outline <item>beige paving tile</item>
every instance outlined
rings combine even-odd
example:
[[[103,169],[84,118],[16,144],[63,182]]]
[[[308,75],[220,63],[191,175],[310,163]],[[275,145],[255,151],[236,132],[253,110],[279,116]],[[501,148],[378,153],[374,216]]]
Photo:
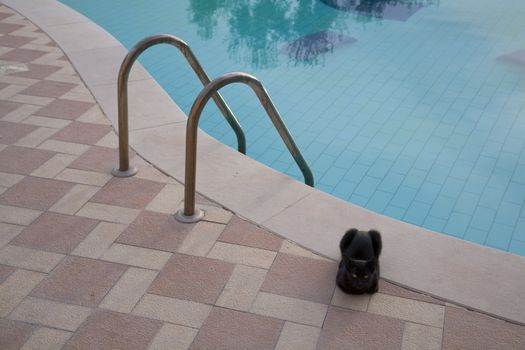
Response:
[[[279,251],[283,253],[305,257],[314,259],[318,259],[328,261],[333,261],[331,260],[323,257],[305,249],[290,241],[284,240]]]
[[[179,205],[183,199],[184,191],[184,187],[181,185],[170,184],[166,184],[164,188],[160,191],[148,205],[146,208],[146,210],[164,213],[169,214],[174,214],[179,206]]]
[[[274,350],[315,350],[321,329],[316,327],[309,326],[287,322],[286,322],[283,328],[277,344]]]
[[[23,226],[13,225],[5,223],[0,223],[0,249],[4,246],[21,232],[24,228]]]
[[[0,195],[6,191],[9,190],[7,189],[9,188],[5,187],[0,186]]]
[[[21,181],[24,177],[25,176],[21,175],[6,173],[0,172],[0,186],[5,187],[10,187],[16,184]]]
[[[19,305],[9,316],[10,319],[52,327],[69,331],[75,331],[89,315],[92,309],[85,307],[61,303],[30,297],[22,301]]]
[[[177,250],[178,252],[191,255],[206,256],[216,242],[216,241],[224,229],[224,225],[207,222],[199,222],[186,237]]]
[[[0,316],[5,317],[17,306],[46,275],[47,274],[30,271],[22,270],[19,269],[11,274],[0,286]]]
[[[0,99],[5,100],[11,100],[12,97],[16,95],[21,91],[22,91],[27,87],[23,85],[9,85],[9,86],[5,88],[0,91]],[[16,119],[10,119],[15,117],[10,117],[9,119],[5,119],[5,118],[2,120],[17,121]],[[31,107],[36,107],[35,110],[39,110],[40,106],[33,106]]]
[[[410,321],[405,324],[402,343],[401,350],[441,350],[442,346],[442,329],[434,327],[411,323]]]
[[[352,295],[346,294],[336,287],[331,303],[332,305],[341,307],[353,310],[366,312],[370,299],[370,295],[368,294],[356,295]]]
[[[391,296],[379,293],[375,293],[371,299],[368,308],[368,312],[391,317],[441,328],[443,327],[444,317],[444,307],[439,305]]]
[[[135,156],[130,161],[130,163],[139,168],[138,172],[135,176],[142,179],[154,181],[164,183],[170,183],[183,186],[177,182],[173,179],[165,175],[158,170],[154,167],[147,163],[142,165],[143,160],[139,157]]]
[[[158,270],[162,269],[172,254],[166,252],[143,248],[120,244],[113,244],[102,256],[100,259],[115,262],[149,269]]]
[[[99,307],[108,309],[119,312],[126,313],[131,312],[134,307],[146,291],[157,275],[158,271],[155,271],[131,267],[125,272],[117,283],[113,287],[102,301]]]
[[[132,313],[138,315],[190,327],[197,328],[201,327],[213,307],[209,305],[189,301],[181,300],[150,294],[146,294],[144,297],[135,308]]]
[[[99,187],[77,184],[66,194],[57,202],[48,210],[54,212],[73,215],[100,189]]]
[[[55,134],[59,129],[44,127],[40,127],[19,140],[14,144],[17,146],[32,148],[36,148],[38,146],[43,142]]]
[[[120,207],[96,203],[87,202],[75,215],[91,218],[107,221],[125,224],[129,224],[137,217],[141,210]]]
[[[95,145],[97,146],[109,148],[118,148],[118,138],[115,133],[111,131],[99,140]]]
[[[260,292],[257,297],[250,311],[250,312],[281,319],[317,327],[321,327],[327,312],[327,305],[277,295],[268,293]]]
[[[113,177],[109,174],[75,169],[67,168],[58,174],[55,178],[60,180],[96,186],[103,186]]]
[[[76,120],[80,122],[99,124],[105,125],[109,125],[111,124],[107,118],[105,116],[97,105],[95,105],[83,114],[78,118]]]
[[[42,97],[19,94],[17,94],[11,97],[10,98],[10,102],[11,101],[30,104],[40,106],[44,106],[50,104],[54,99],[55,98]]]
[[[221,242],[217,242],[208,255],[208,257],[234,263],[263,268],[267,269],[271,266],[276,255],[276,253],[271,251],[261,249],[242,246],[225,243]]]
[[[11,75],[4,75],[0,76],[0,82],[9,84],[22,85],[26,86],[26,88],[39,82],[38,80],[29,78],[19,77]],[[29,96],[24,94],[25,95],[16,95],[19,96]],[[33,97],[33,95],[30,96]]]
[[[205,215],[203,220],[211,222],[226,224],[229,222],[232,217],[232,213],[222,208],[218,207],[201,205],[200,207],[205,211]]]
[[[27,105],[21,105],[20,107],[16,109],[5,115],[1,120],[15,122],[20,122],[24,120],[30,116],[34,113],[40,108],[39,106]],[[3,89],[0,95],[4,92],[7,88]]]
[[[64,255],[36,250],[28,248],[8,245],[0,249],[0,264],[3,264],[36,271],[44,272],[48,273],[61,261]]]
[[[95,259],[99,259],[123,231],[126,227],[125,225],[112,223],[101,222],[89,234],[73,251],[71,254]]]
[[[63,170],[72,162],[77,158],[73,155],[61,154],[57,154],[50,159],[30,174],[33,176],[48,178],[53,178],[57,175]]]
[[[71,337],[72,333],[66,331],[44,327],[41,327],[34,331],[29,339],[23,346],[20,350],[60,350],[70,337]]]
[[[10,206],[4,205],[0,205],[0,221],[17,225],[28,225],[32,223],[37,217],[41,215],[42,211],[24,208]]]
[[[90,148],[90,146],[82,144],[68,142],[53,140],[47,140],[41,144],[38,149],[50,150],[51,151],[69,154],[74,155],[81,155]]]
[[[217,306],[244,311],[249,311],[266,276],[267,272],[266,270],[248,266],[240,265],[236,265],[230,278],[223,290],[216,303]]]
[[[193,328],[177,325],[165,323],[155,337],[152,342],[148,350],[187,350],[190,346],[198,332],[198,330]]]

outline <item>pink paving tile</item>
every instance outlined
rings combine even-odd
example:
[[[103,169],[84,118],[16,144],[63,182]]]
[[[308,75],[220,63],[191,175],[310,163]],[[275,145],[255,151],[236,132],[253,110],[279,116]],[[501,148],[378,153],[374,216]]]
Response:
[[[172,215],[143,211],[126,229],[117,240],[117,242],[132,245],[154,249],[175,252],[175,251],[195,225],[193,224],[184,224],[176,221]]]
[[[379,293],[387,294],[404,298],[412,299],[435,304],[444,305],[444,302],[429,296],[412,291],[398,286],[380,279],[379,282]]]
[[[17,350],[21,348],[24,343],[28,340],[31,334],[36,327],[26,323],[4,319],[0,319],[0,345],[2,350]]]
[[[202,257],[177,254],[172,256],[166,265],[154,281],[149,289],[149,293],[210,304],[214,303],[220,294],[224,286],[227,282],[233,270],[234,265],[226,262]]]
[[[4,117],[11,112],[22,106],[22,104],[20,103],[13,102],[0,100],[0,118],[2,118]]]
[[[58,253],[69,254],[95,227],[99,221],[90,219],[73,216],[51,213],[45,213],[36,220],[36,221],[26,228],[15,238],[11,242],[11,244]]]
[[[13,15],[10,13],[1,12],[0,15],[0,20],[2,20],[11,16]]]
[[[0,36],[0,46],[5,47],[13,48],[17,48],[26,44],[32,41],[34,39],[32,38],[20,36],[12,35],[7,34],[9,35]]]
[[[85,152],[71,164],[68,166],[71,168],[82,170],[100,172],[109,174],[114,167],[118,167],[118,150],[109,148],[93,146]],[[132,157],[133,153],[130,149],[130,158]]]
[[[66,350],[87,350],[100,349],[123,350],[138,350],[147,349],[149,344],[161,327],[162,322],[132,315],[100,310],[96,310],[79,329],[68,342],[63,349]]]
[[[90,102],[75,101],[62,99],[56,99],[35,113],[37,115],[71,120],[75,120],[89,110],[94,104]]]
[[[0,204],[32,209],[39,210],[47,210],[56,202],[64,196],[74,185],[73,183],[65,182],[56,180],[40,178],[28,176],[23,179],[18,183],[9,189],[0,196]]]
[[[0,144],[10,145],[16,142],[21,138],[34,131],[37,127],[30,125],[0,121]]]
[[[50,81],[42,80],[32,85],[20,92],[21,94],[35,96],[43,97],[56,98],[60,97],[78,85],[76,84],[54,81]]]
[[[92,197],[90,201],[104,204],[127,207],[137,209],[144,209],[162,189],[164,185],[160,183],[133,177],[125,178],[118,178],[114,177],[100,190]]]
[[[282,239],[262,229],[251,223],[234,216],[233,216],[218,240],[225,242],[253,247],[275,251],[279,250],[282,244]]]
[[[0,23],[0,33],[3,34],[7,34],[17,30],[23,28],[23,25],[7,23]]]
[[[76,122],[73,122],[53,136],[52,138],[56,140],[93,145],[106,135],[112,130],[111,126],[105,125]]]
[[[521,326],[513,324],[477,313],[453,307],[447,307],[445,310],[445,317],[443,339],[443,350],[450,350],[454,349],[461,350],[496,349],[515,350],[524,349],[525,343],[525,326]]]
[[[118,280],[127,268],[125,265],[79,257],[67,256],[53,271],[50,275],[43,280],[32,292],[31,295],[56,301],[75,304],[90,307],[96,307],[104,297]]]
[[[10,266],[0,264],[0,283],[1,283],[11,275],[15,270],[15,268]]]
[[[27,78],[38,79],[45,79],[51,74],[61,69],[61,67],[48,65],[36,64],[27,64],[28,71],[13,73],[10,75],[14,76]]]
[[[365,313],[349,311],[336,308],[330,308],[324,323],[318,346],[318,350],[323,350],[328,349],[332,350],[363,349],[372,350],[401,349],[402,336],[404,325],[402,321],[382,316]]]
[[[0,60],[11,61],[22,63],[28,63],[33,61],[43,56],[47,52],[36,50],[25,49],[19,48],[10,51],[0,56]],[[2,30],[2,23],[0,23],[0,33]]]
[[[273,263],[260,290],[276,294],[320,303],[329,304],[335,288],[335,278],[337,270],[337,263],[333,262],[279,253]]]
[[[269,350],[273,349],[277,341],[283,325],[283,321],[262,316],[225,309],[215,307],[201,328],[190,349],[195,350],[243,350],[247,349],[254,350]]]
[[[56,154],[50,151],[13,146],[9,146],[0,152],[0,171],[3,172],[27,175],[35,170]]]

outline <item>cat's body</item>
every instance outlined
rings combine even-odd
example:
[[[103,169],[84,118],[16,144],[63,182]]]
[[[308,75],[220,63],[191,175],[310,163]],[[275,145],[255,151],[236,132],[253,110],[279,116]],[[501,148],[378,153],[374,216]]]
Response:
[[[341,239],[340,246],[342,257],[336,277],[336,283],[344,292],[352,294],[374,293],[378,291],[379,269],[379,257],[382,247],[382,243],[380,233],[374,230],[367,231],[359,231],[356,229],[349,229]]]

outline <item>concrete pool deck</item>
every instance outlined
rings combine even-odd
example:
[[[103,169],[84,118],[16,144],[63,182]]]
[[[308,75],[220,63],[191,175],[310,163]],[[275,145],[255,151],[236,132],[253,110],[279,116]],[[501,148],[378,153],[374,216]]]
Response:
[[[46,36],[21,17],[5,15],[2,24],[5,34],[34,38],[16,48],[4,44],[0,60],[9,62],[11,71],[3,75],[1,97],[7,109],[15,108],[2,117],[7,131],[3,141],[1,212],[3,247],[0,253],[4,281],[0,287],[3,328],[32,344],[50,337],[79,345],[98,332],[97,323],[138,324],[151,330],[145,337],[156,344],[176,333],[197,348],[206,348],[206,341],[228,338],[217,333],[217,325],[234,320],[240,334],[244,321],[264,330],[260,343],[279,348],[302,338],[321,348],[335,348],[338,331],[343,342],[362,344],[337,327],[338,320],[362,320],[365,334],[372,332],[376,324],[384,325],[386,337],[374,340],[379,344],[398,344],[390,348],[415,348],[425,340],[435,348],[477,348],[470,341],[518,347],[524,340],[524,328],[501,322],[386,283],[375,297],[353,298],[340,295],[333,285],[335,262],[321,259],[266,230],[334,260],[338,259],[337,243],[344,230],[352,226],[382,230],[385,247],[381,270],[386,279],[447,301],[520,323],[525,323],[524,258],[437,234],[369,212],[298,183],[216,142],[204,133],[200,133],[197,191],[214,202],[200,198],[200,203],[209,207],[207,222],[183,229],[171,238],[155,237],[174,224],[168,216],[180,205],[182,185],[135,157],[140,172],[136,179],[110,179],[109,168],[116,161],[115,138],[106,120],[58,48],[45,42]],[[16,1],[3,1],[48,33],[67,55],[113,126],[116,121],[116,70],[127,50],[86,18],[55,1]],[[183,181],[185,116],[146,72],[137,66],[131,77],[130,89],[131,145],[141,156],[177,180]],[[79,236],[59,247],[38,237],[50,225],[67,227],[67,219],[84,228]],[[58,67],[59,72],[41,78],[16,76],[19,67],[32,64]],[[103,278],[84,276],[74,279],[75,271],[90,264]],[[214,291],[198,294],[203,288],[198,279],[186,275],[180,266],[205,279]],[[194,263],[198,262],[217,272],[217,279],[209,281]],[[118,197],[120,192],[139,187],[138,200]],[[83,292],[80,283],[96,284],[93,296]],[[184,291],[168,282],[179,278],[189,285]],[[39,195],[23,193],[43,186],[52,192]],[[311,265],[311,276],[288,276]],[[25,169],[23,158],[35,159],[36,169]],[[77,129],[79,123],[90,124],[86,135]],[[253,286],[248,292],[238,288],[239,283]],[[141,238],[137,233],[151,232],[153,236]],[[16,158],[21,167],[9,168]],[[119,295],[128,288],[135,295]],[[469,329],[466,321],[472,322],[478,329]],[[294,289],[287,280],[305,288]],[[181,312],[186,319],[173,319]],[[75,37],[81,34],[85,46]],[[234,212],[234,217],[220,205]]]

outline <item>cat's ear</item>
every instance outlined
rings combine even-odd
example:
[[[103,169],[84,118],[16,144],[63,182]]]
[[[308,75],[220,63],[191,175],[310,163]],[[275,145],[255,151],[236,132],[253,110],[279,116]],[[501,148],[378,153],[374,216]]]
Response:
[[[380,254],[382,249],[382,241],[380,233],[376,230],[371,230],[370,229],[369,234],[371,238],[375,256],[376,258],[379,257]]]
[[[340,242],[340,249],[342,253],[343,253],[345,249],[349,246],[351,242],[357,233],[359,231],[358,230],[354,228],[347,231],[342,238]]]

